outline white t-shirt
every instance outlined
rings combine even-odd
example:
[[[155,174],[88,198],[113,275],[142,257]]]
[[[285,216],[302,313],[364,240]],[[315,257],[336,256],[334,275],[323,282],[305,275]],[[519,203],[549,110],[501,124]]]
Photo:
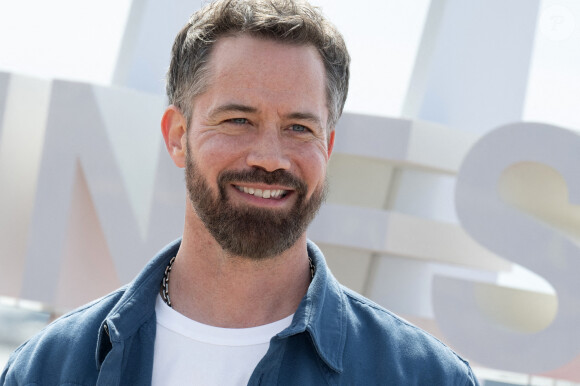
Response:
[[[184,316],[165,304],[158,294],[155,310],[157,319],[157,325],[154,354],[152,386],[189,385],[246,385],[256,366],[268,350],[270,339],[290,325],[293,315],[273,323],[257,327],[236,329],[215,327],[199,323]]]

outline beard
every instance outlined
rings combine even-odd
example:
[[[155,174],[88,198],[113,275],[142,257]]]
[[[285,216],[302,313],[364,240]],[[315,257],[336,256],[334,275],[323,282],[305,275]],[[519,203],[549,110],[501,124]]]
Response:
[[[313,220],[326,197],[327,189],[327,181],[313,192],[310,198],[306,200],[307,184],[283,169],[270,172],[257,168],[244,171],[223,171],[218,176],[218,196],[214,197],[208,183],[191,157],[191,152],[187,151],[185,174],[189,199],[195,211],[207,229],[223,250],[233,255],[255,259],[261,259],[275,256],[289,249],[303,235],[311,221]],[[233,205],[227,196],[227,186],[234,182],[277,184],[291,188],[296,198],[292,207],[288,210],[261,208],[248,205]]]

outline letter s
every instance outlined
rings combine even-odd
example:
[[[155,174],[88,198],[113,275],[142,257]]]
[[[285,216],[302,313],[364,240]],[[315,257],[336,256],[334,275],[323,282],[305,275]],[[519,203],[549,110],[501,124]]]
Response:
[[[509,167],[524,162],[532,162],[547,165],[560,173],[567,184],[570,204],[580,204],[580,134],[568,130],[545,124],[520,122],[501,127],[487,134],[478,141],[465,158],[458,175],[455,200],[458,216],[463,227],[478,242],[493,252],[531,270],[545,278],[555,288],[558,298],[558,310],[553,322],[543,330],[533,333],[517,331],[493,321],[477,305],[477,294],[481,295],[482,286],[470,281],[437,276],[433,283],[433,303],[436,319],[445,337],[454,347],[472,360],[487,366],[526,373],[540,373],[563,366],[580,354],[580,246],[562,232],[501,200],[498,188],[502,173]]]

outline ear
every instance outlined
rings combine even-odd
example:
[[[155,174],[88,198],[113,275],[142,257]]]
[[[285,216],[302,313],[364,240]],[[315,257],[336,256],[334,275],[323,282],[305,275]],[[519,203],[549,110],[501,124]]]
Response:
[[[328,150],[328,158],[330,158],[334,146],[335,132],[334,128],[330,131],[329,135],[328,144],[327,152]]]
[[[167,150],[175,165],[181,168],[185,167],[187,132],[187,123],[186,119],[178,108],[171,104],[164,112],[161,122],[161,127]]]

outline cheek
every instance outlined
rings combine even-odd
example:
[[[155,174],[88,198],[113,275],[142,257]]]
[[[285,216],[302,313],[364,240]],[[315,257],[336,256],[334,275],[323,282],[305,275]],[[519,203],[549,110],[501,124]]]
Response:
[[[324,184],[327,169],[328,157],[325,146],[323,149],[317,146],[309,151],[304,150],[299,152],[297,164],[299,165],[301,171],[302,177],[308,185],[310,194],[315,190]]]
[[[199,161],[207,170],[222,169],[225,167],[231,167],[233,163],[242,158],[244,146],[240,138],[224,136],[215,136],[205,140],[199,144],[195,150],[195,156]]]

